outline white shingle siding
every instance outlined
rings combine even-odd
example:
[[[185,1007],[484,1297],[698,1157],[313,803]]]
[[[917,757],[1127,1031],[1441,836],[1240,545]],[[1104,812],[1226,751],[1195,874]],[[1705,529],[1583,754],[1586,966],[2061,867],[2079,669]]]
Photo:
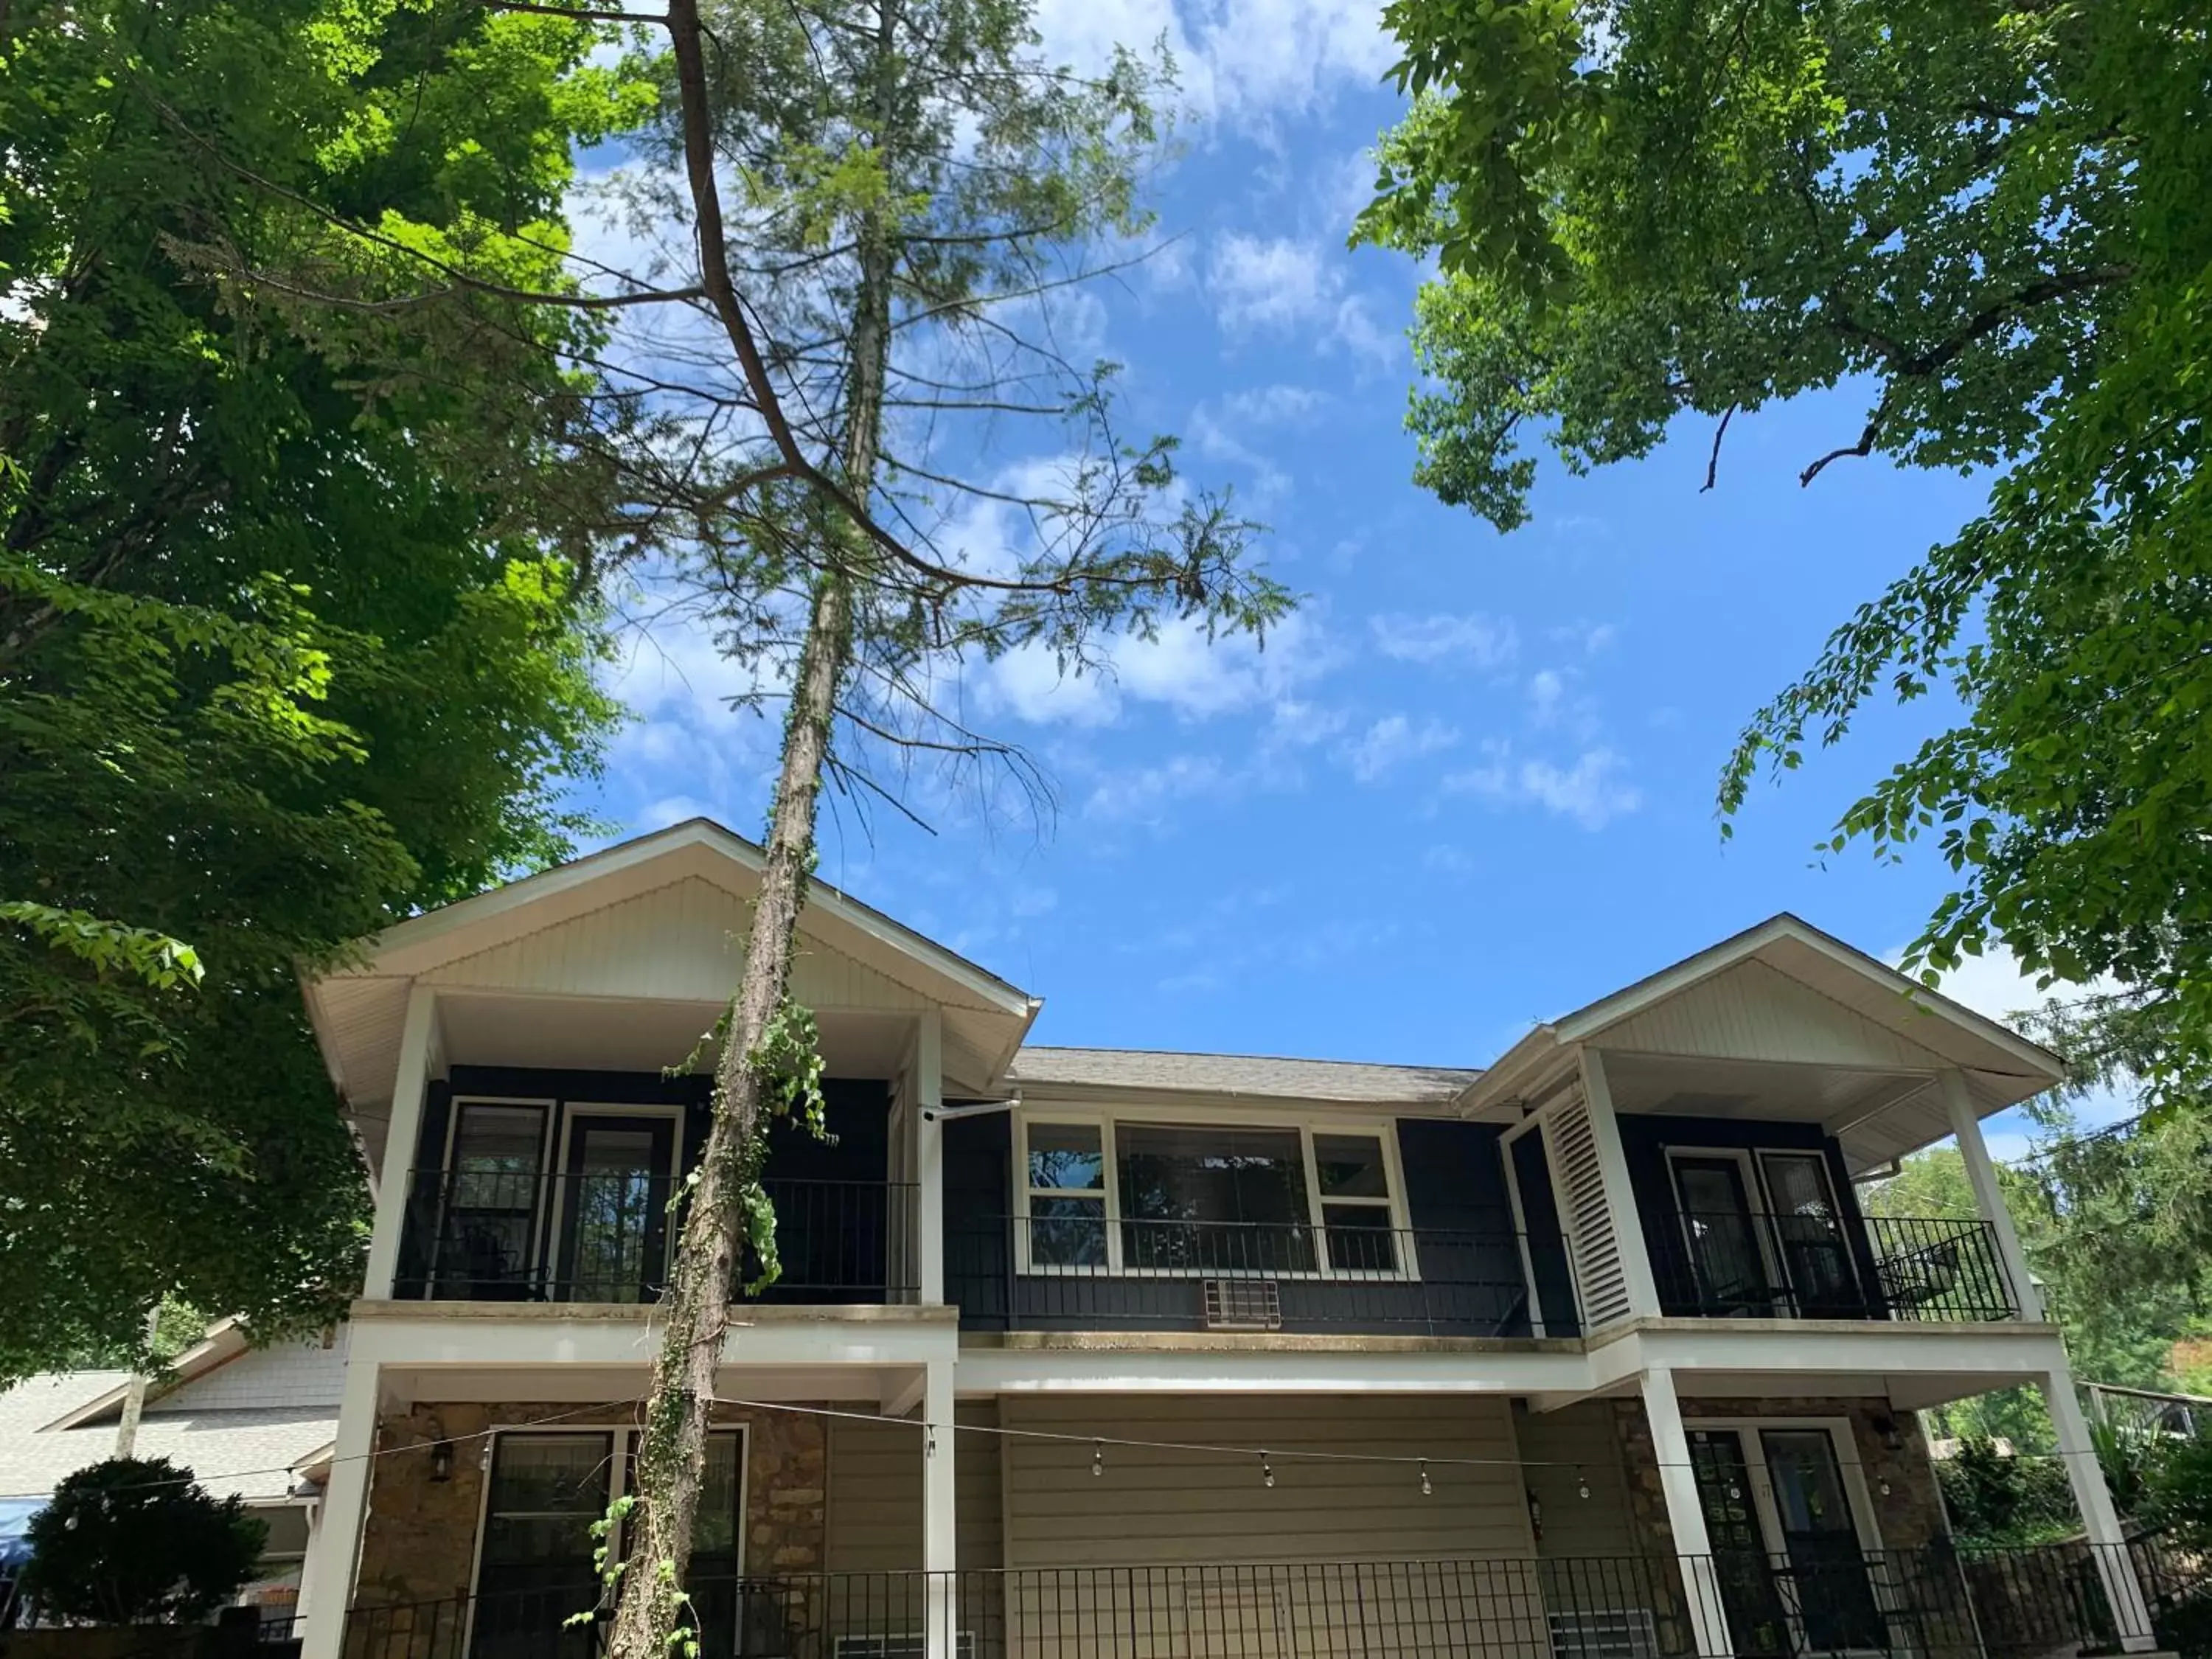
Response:
[[[251,1352],[159,1397],[149,1409],[166,1414],[188,1411],[250,1408],[337,1407],[343,1397],[346,1352],[345,1333],[342,1329],[329,1349],[319,1340]]]

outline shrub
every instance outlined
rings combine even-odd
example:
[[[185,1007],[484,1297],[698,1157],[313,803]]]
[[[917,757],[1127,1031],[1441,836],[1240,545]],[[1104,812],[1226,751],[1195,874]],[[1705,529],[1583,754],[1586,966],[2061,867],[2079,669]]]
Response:
[[[266,1523],[248,1516],[236,1496],[218,1501],[192,1480],[191,1473],[165,1460],[115,1458],[81,1469],[61,1482],[50,1503],[30,1521],[26,1535],[33,1551],[21,1585],[48,1618],[108,1625],[195,1621],[232,1598],[252,1577],[266,1537]]]
[[[2057,1459],[2006,1455],[1987,1436],[1970,1436],[1963,1439],[1955,1455],[1937,1464],[1939,1480],[1954,1534],[1965,1541],[2008,1545],[2039,1541],[2074,1530],[2080,1524],[2066,1470]]]

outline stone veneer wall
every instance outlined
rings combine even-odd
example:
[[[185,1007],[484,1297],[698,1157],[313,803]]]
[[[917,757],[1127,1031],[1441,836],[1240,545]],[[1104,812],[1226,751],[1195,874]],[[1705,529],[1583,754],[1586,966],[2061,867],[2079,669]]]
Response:
[[[423,1402],[380,1419],[355,1599],[356,1605],[396,1605],[468,1594],[485,1482],[481,1440],[458,1444],[449,1480],[434,1482],[429,1474],[431,1442],[560,1415],[558,1428],[581,1430],[629,1425],[629,1418],[566,1416],[577,1408],[554,1402]],[[718,1406],[714,1423],[747,1427],[745,1571],[756,1573],[817,1571],[825,1564],[825,1440],[822,1419],[796,1413],[753,1413]]]
[[[1882,1546],[1887,1550],[1914,1550],[1933,1543],[1948,1531],[1935,1469],[1916,1413],[1893,1409],[1885,1399],[1860,1397],[1682,1400],[1686,1427],[1693,1431],[1699,1418],[1755,1419],[1848,1418]],[[1614,1401],[1616,1431],[1627,1471],[1632,1519],[1640,1539],[1654,1553],[1670,1555],[1674,1548],[1648,1422],[1640,1399]],[[1902,1443],[1892,1451],[1876,1422],[1888,1419]]]

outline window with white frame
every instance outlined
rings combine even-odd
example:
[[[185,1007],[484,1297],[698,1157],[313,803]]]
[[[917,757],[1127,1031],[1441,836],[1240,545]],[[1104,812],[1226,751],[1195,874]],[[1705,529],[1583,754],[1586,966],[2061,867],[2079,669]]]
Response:
[[[1097,1270],[1133,1273],[1403,1275],[1412,1271],[1393,1149],[1385,1127],[1329,1122],[1279,1126],[1178,1121],[1164,1119],[1025,1115],[1022,1121],[1024,1210],[1019,1233],[1021,1265],[1036,1272]]]

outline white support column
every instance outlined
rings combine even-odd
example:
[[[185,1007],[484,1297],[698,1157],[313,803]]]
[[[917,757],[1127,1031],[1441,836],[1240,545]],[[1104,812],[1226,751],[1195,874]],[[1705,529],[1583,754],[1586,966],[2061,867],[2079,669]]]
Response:
[[[1698,1654],[1707,1659],[1719,1659],[1733,1652],[1700,1494],[1671,1373],[1661,1368],[1642,1372],[1639,1384],[1650,1429],[1670,1529],[1673,1534]]]
[[[2123,1649],[2136,1653],[2155,1648],[2151,1617],[2126,1544],[2125,1536],[2075,1395],[2071,1373],[2063,1370],[2045,1373],[2037,1378],[2056,1431],[2057,1443],[2085,1527],[2086,1534],[2116,1620]]]
[[[920,1299],[925,1304],[943,1304],[945,1291],[942,1125],[934,1115],[942,1104],[942,1026],[940,1011],[932,1006],[920,1015],[911,1075],[915,1088],[917,1200],[915,1207]]]
[[[1547,1335],[1545,1311],[1532,1255],[1517,1167],[1514,1157],[1514,1142],[1501,1139],[1498,1148],[1520,1262],[1528,1297],[1532,1336],[1540,1340]]]
[[[434,992],[419,981],[410,986],[403,1028],[391,1108],[377,1186],[375,1212],[363,1291],[367,1299],[389,1299],[392,1295],[429,1073],[436,1018]]]
[[[2039,1322],[2045,1316],[2040,1297],[2030,1275],[2027,1261],[2003,1199],[1996,1169],[1981,1133],[1980,1121],[1963,1072],[1948,1068],[1939,1074],[1939,1085],[1965,1168],[1983,1218],[1990,1224],[2021,1319]]]
[[[353,1596],[371,1472],[379,1392],[379,1366],[374,1361],[355,1356],[349,1359],[330,1472],[319,1516],[303,1568],[303,1587],[311,1583],[314,1592],[307,1610],[301,1659],[338,1659],[343,1643],[347,1613]]]
[[[1655,1316],[1661,1311],[1655,1277],[1630,1178],[1602,1057],[1598,1051],[1586,1045],[1578,1053],[1584,1102],[1595,1142],[1632,1316]]]
[[[957,1651],[957,1628],[961,1603],[956,1583],[956,1455],[954,1361],[933,1360],[927,1362],[924,1395],[924,1419],[923,1567],[927,1576],[925,1644],[927,1659],[951,1659]]]

